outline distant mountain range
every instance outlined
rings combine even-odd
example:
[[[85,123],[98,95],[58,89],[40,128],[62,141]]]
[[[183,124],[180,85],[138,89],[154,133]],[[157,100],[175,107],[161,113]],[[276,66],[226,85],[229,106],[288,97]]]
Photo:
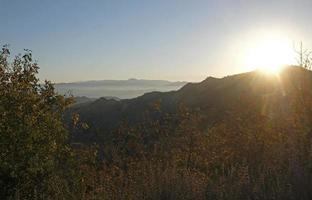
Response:
[[[71,109],[71,112],[79,113],[82,120],[90,125],[91,129],[95,129],[105,131],[109,131],[119,126],[122,121],[126,121],[131,124],[135,124],[143,121],[146,111],[151,110],[151,106],[156,102],[160,103],[161,114],[177,112],[178,108],[182,104],[202,114],[206,119],[205,127],[208,127],[214,123],[222,121],[227,115],[228,111],[236,105],[240,105],[243,99],[252,96],[256,106],[261,106],[265,115],[280,115],[287,116],[287,106],[291,91],[296,90],[300,90],[300,84],[303,78],[307,79],[306,83],[310,88],[312,81],[312,72],[299,67],[287,67],[279,76],[269,75],[256,71],[219,78],[210,77],[199,83],[188,83],[180,89],[176,91],[164,92],[153,92],[131,99],[120,100],[101,98],[94,101],[76,106]],[[79,141],[92,140],[93,135],[82,135]]]
[[[163,92],[177,90],[183,86],[188,82],[174,82],[163,80],[154,80],[132,79],[126,80],[109,80],[87,81],[81,82],[63,83],[59,83],[55,84],[56,91],[61,94],[69,93],[77,97],[95,98],[106,97],[115,97],[121,99],[125,99],[134,98],[149,92],[160,91],[158,92]]]

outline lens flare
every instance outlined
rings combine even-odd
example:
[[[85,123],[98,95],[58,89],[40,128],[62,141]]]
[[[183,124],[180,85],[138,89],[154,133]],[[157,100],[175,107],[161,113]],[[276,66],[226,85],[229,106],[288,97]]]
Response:
[[[270,74],[278,74],[285,65],[290,65],[295,63],[295,54],[291,42],[287,38],[277,37],[267,38],[253,42],[253,45],[247,50],[246,57],[246,64],[247,68],[253,70],[257,69],[263,72]]]

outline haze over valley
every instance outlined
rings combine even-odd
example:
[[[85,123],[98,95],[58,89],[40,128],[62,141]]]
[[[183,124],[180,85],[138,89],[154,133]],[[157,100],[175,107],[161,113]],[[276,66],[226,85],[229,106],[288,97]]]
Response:
[[[65,83],[61,83],[55,84],[56,91],[62,94],[67,94],[69,93],[77,97],[81,97],[84,96],[90,98],[111,97],[115,97],[121,99],[127,99],[137,97],[149,92],[157,91],[162,92],[177,90],[186,84],[186,82],[174,82],[162,80],[155,80],[133,79],[126,80],[107,80],[89,81],[79,82]]]

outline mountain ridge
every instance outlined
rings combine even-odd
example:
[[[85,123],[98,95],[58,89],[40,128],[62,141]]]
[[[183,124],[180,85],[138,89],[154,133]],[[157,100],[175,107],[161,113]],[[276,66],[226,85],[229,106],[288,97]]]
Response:
[[[179,90],[166,92],[151,92],[132,99],[126,99],[118,101],[112,100],[97,100],[74,108],[70,111],[80,114],[82,121],[89,123],[91,128],[95,128],[105,131],[109,131],[118,127],[122,121],[126,121],[130,124],[136,124],[142,122],[146,111],[151,111],[154,104],[158,103],[161,111],[161,115],[168,113],[174,113],[178,112],[179,106],[184,105],[192,110],[196,110],[206,117],[207,127],[225,118],[228,112],[242,101],[242,98],[251,97],[252,95],[254,101],[258,101],[258,105],[263,107],[263,114],[270,115],[273,113],[280,113],[287,108],[288,99],[287,95],[293,90],[298,88],[298,84],[303,77],[307,77],[311,86],[312,80],[312,72],[296,67],[288,67],[278,76],[265,74],[258,71],[255,71],[218,78],[209,77],[198,83],[188,83]],[[271,102],[269,105],[265,102]]]

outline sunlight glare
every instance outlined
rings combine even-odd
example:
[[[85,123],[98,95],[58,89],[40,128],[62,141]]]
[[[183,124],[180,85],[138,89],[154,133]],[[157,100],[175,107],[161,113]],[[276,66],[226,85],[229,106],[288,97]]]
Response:
[[[282,68],[286,65],[290,65],[295,63],[295,54],[290,40],[286,38],[280,37],[271,37],[269,38],[264,38],[259,40],[253,41],[253,45],[247,50],[246,57],[246,66],[251,70],[256,70],[254,69],[260,70],[266,73],[273,74],[278,74]]]

